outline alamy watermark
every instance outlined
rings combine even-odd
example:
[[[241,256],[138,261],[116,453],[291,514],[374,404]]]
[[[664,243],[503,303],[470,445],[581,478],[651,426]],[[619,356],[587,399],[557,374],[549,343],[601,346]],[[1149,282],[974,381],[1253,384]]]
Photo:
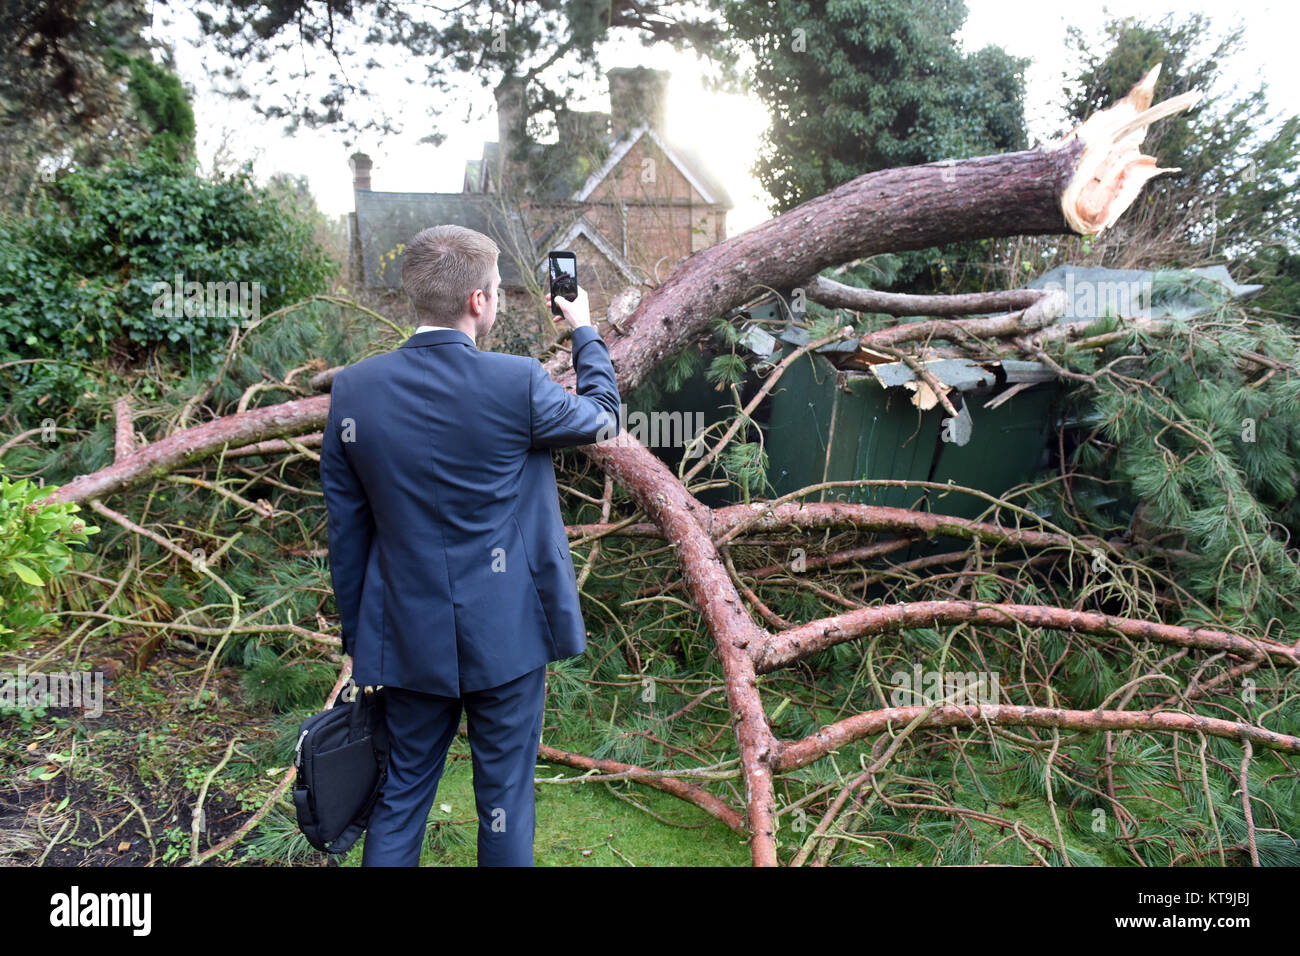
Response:
[[[87,718],[100,717],[103,712],[103,687],[104,675],[102,671],[45,672],[34,671],[29,673],[21,664],[16,671],[0,671],[0,704],[8,708],[85,708]]]
[[[999,675],[995,672],[949,672],[934,670],[925,670],[918,664],[910,671],[896,671],[891,676],[890,704],[894,707],[939,705],[972,706],[998,705],[1001,701]]]
[[[1049,291],[1065,291],[1065,305],[1064,318],[1095,319],[1107,314],[1131,318],[1151,318],[1153,283],[1149,277],[1130,280],[1112,280],[1076,278],[1073,272],[1067,272],[1064,284],[1054,281],[1046,283],[1044,288]]]
[[[598,442],[621,436],[624,432],[645,447],[652,448],[685,447],[684,458],[689,459],[701,455],[705,449],[701,437],[705,430],[705,416],[703,412],[665,411],[646,412],[638,411],[628,413],[626,404],[620,402],[618,423],[608,422],[599,431],[597,437]]]
[[[51,910],[49,920],[51,926],[68,928],[85,927],[121,927],[131,929],[134,936],[148,936],[151,931],[151,892],[110,892],[82,891],[78,885],[72,885],[68,892],[55,893],[50,898]]]
[[[228,318],[242,321],[247,326],[261,318],[261,282],[231,281],[186,282],[182,273],[176,273],[172,282],[158,281],[153,283],[150,292],[154,297],[152,313],[155,318]]]

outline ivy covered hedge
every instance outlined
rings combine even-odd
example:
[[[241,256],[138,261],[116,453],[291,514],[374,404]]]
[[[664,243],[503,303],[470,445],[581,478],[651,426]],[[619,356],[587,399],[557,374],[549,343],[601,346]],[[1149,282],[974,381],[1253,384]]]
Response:
[[[0,388],[11,388],[10,401],[22,408],[48,394],[56,408],[76,400],[96,371],[86,366],[112,354],[128,366],[159,345],[175,343],[199,369],[227,337],[230,325],[254,307],[264,313],[322,291],[337,267],[312,238],[312,226],[275,194],[255,184],[248,166],[231,175],[206,178],[190,163],[171,160],[160,147],[131,158],[112,161],[103,168],[76,170],[47,185],[30,217],[0,221],[0,361],[50,359],[11,367]],[[234,316],[221,305],[225,291],[238,292],[245,311]],[[178,278],[190,295],[173,295]]]

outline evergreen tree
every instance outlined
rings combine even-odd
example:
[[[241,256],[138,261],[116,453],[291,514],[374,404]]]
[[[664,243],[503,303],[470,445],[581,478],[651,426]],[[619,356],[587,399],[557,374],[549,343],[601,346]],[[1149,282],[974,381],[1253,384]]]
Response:
[[[127,57],[112,49],[112,60],[127,68],[129,75],[128,88],[133,98],[137,113],[152,142],[156,143],[165,155],[175,161],[194,154],[196,127],[194,115],[187,91],[170,64],[159,64],[148,56]]]
[[[1019,149],[1025,146],[1022,72],[1027,63],[993,46],[965,56],[955,40],[968,12],[962,0],[859,0],[830,4],[813,0],[781,0],[767,5],[731,1],[725,10],[734,38],[758,60],[749,86],[770,110],[772,121],[753,172],[772,197],[771,212],[780,213],[861,174],[885,168]]]
[[[0,211],[19,214],[30,211],[41,182],[73,167],[96,168],[158,140],[158,146],[175,159],[192,154],[195,128],[189,96],[171,66],[170,53],[163,47],[164,63],[154,62],[151,42],[144,36],[151,19],[143,0],[13,0],[0,9],[0,31],[7,40],[0,52]]]
[[[770,110],[771,122],[753,172],[771,196],[771,212],[778,214],[859,175],[882,169],[1026,148],[1027,142],[1023,113],[1023,71],[1029,62],[992,45],[966,55],[955,38],[968,13],[963,0],[859,0],[830,4],[813,0],[781,0],[767,5],[731,1],[725,10],[738,46],[747,47],[757,61],[749,86]],[[984,243],[955,243],[945,247],[874,258],[839,279],[919,291],[955,289],[967,283],[961,263],[985,258]]]

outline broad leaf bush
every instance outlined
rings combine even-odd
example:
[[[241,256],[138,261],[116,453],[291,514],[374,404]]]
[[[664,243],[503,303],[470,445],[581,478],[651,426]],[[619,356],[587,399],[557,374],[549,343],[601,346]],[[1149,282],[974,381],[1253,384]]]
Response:
[[[98,533],[99,527],[88,525],[74,514],[81,509],[75,504],[66,502],[41,504],[51,491],[25,479],[14,481],[0,474],[0,650],[28,646],[28,638],[53,621],[54,615],[44,611],[41,590],[73,561],[75,553],[70,546],[86,544],[89,535]]]

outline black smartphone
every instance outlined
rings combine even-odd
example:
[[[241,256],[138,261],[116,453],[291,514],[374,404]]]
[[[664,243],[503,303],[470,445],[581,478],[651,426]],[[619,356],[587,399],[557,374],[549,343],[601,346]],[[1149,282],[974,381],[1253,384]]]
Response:
[[[570,301],[576,300],[578,291],[577,277],[576,254],[571,251],[559,250],[549,252],[549,269],[551,304],[551,314],[557,316],[563,315],[555,299],[562,295]]]

